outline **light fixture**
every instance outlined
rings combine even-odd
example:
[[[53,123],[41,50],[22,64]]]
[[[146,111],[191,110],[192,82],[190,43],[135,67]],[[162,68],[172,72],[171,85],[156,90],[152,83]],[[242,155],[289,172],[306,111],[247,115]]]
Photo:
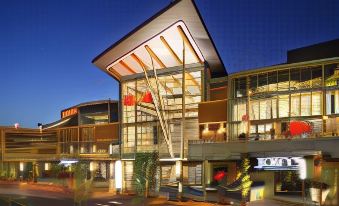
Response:
[[[203,134],[205,134],[209,132],[209,128],[208,124],[205,124],[203,132]]]
[[[24,163],[22,162],[20,162],[19,167],[20,171],[23,172],[24,170]]]
[[[97,150],[95,143],[92,147],[92,152],[95,153],[96,153],[96,149]]]
[[[109,154],[112,155],[113,153],[113,145],[111,143],[109,146]]]
[[[323,121],[324,120],[327,120],[329,118],[327,117],[329,116],[326,115],[322,116]]]
[[[122,187],[122,162],[119,160],[118,159],[115,163],[115,185],[116,189],[121,189]]]
[[[94,169],[95,165],[94,166],[95,163],[94,162],[90,162],[89,168],[91,172],[95,170]]]
[[[70,145],[70,154],[72,154],[74,152],[73,145]]]
[[[45,171],[48,171],[50,168],[50,163],[45,163],[44,166]]]
[[[218,134],[222,134],[226,132],[225,131],[224,123],[220,123],[219,129],[217,131]]]
[[[181,161],[176,161],[175,168],[175,170],[176,178],[180,178],[181,170],[181,163],[182,165]]]

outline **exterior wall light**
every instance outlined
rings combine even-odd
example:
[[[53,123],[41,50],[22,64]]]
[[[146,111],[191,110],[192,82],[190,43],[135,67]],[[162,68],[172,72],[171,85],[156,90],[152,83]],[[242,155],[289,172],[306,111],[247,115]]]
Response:
[[[94,171],[95,165],[94,166],[95,162],[90,162],[89,168],[91,172]]]
[[[45,171],[51,170],[50,169],[50,163],[45,163],[44,166]]]
[[[209,132],[209,129],[208,124],[205,124],[203,132],[205,134]]]
[[[176,178],[180,178],[181,170],[181,161],[176,161],[175,168],[175,170]]]
[[[20,162],[19,167],[20,172],[23,172],[24,170],[24,163],[22,162]]]
[[[225,130],[224,123],[220,123],[219,129],[217,131],[218,135],[219,134],[225,133]]]
[[[92,147],[92,153],[96,153],[97,149],[95,143]]]
[[[113,153],[113,145],[111,143],[109,146],[109,154],[112,155]]]
[[[70,153],[71,155],[74,151],[73,145],[70,145]]]

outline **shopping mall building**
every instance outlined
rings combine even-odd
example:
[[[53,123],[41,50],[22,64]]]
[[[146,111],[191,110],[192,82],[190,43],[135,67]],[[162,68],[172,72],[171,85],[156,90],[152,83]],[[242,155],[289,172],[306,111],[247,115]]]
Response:
[[[133,190],[132,178],[134,157],[137,152],[158,151],[160,155],[161,167],[160,182],[162,186],[177,182],[178,173],[184,177],[178,183],[187,186],[202,186],[203,190],[215,182],[214,175],[223,170],[226,174],[226,184],[234,183],[241,158],[246,155],[251,161],[251,177],[253,182],[263,182],[251,195],[251,200],[263,198],[290,192],[301,196],[302,179],[311,179],[324,185],[329,192],[321,195],[327,197],[327,204],[337,204],[338,200],[339,144],[339,40],[288,51],[287,63],[240,72],[228,75],[223,63],[194,2],[190,1],[175,1],[129,33],[98,56],[92,61],[95,65],[118,81],[120,86],[121,142],[121,158],[123,169],[123,191]]]
[[[89,170],[110,182],[107,187],[124,192],[133,192],[133,167],[136,153],[158,151],[160,159],[160,171],[158,175],[158,190],[171,188],[200,200],[208,200],[214,194],[220,194],[217,185],[224,185],[229,189],[236,182],[242,159],[246,158],[250,160],[250,175],[252,183],[250,200],[278,197],[289,195],[296,197],[306,196],[326,205],[338,205],[339,197],[339,39],[298,49],[287,51],[287,62],[277,65],[228,74],[194,1],[193,0],[174,1],[100,54],[93,60],[93,64],[119,82],[119,101],[112,104],[106,102],[106,106],[89,109],[74,106],[62,112],[61,120],[43,127],[41,132],[55,136],[53,143],[56,147],[51,158],[55,161],[74,161],[81,159],[89,161]],[[8,150],[3,143],[1,148],[3,161]],[[2,143],[7,140],[2,131]],[[221,179],[216,178],[216,174],[223,174]],[[38,161],[38,157],[32,160]]]

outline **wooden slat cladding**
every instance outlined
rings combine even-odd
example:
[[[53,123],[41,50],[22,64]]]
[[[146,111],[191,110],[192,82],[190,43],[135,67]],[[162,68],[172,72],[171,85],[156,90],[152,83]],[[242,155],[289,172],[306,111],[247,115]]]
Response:
[[[214,88],[210,89],[210,99],[211,101],[218,100],[222,100],[227,99],[227,87],[225,86],[223,87]]]
[[[227,121],[227,101],[225,100],[220,100],[216,101],[213,101],[200,103],[198,111],[199,111],[199,123],[204,123],[219,122],[223,122]]]
[[[99,125],[95,126],[95,139],[98,140],[118,140],[119,134],[119,124],[110,124],[106,125]]]

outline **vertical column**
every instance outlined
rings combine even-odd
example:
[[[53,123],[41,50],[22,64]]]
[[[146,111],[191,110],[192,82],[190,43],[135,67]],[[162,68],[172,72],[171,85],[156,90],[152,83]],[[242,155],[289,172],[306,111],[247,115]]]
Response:
[[[116,192],[115,181],[115,163],[114,161],[110,161],[108,165],[109,169],[109,176],[108,174],[109,182],[109,192],[115,193]]]
[[[323,123],[322,126],[322,135],[323,137],[326,131],[326,121],[324,117],[325,117],[326,113],[326,103],[325,105],[326,101],[326,97],[325,84],[325,74],[324,65],[322,65],[322,88],[321,93],[322,91],[321,106],[322,122]]]
[[[182,162],[184,158],[184,143],[185,125],[185,83],[186,76],[185,63],[185,43],[183,39],[183,58],[182,77],[182,115],[181,128],[180,155],[180,163],[178,163],[180,168],[180,175],[178,185],[179,199],[181,199],[183,190],[183,171]]]
[[[207,194],[206,189],[206,183],[207,181],[205,180],[209,179],[207,177],[208,164],[208,160],[204,160],[202,163],[202,170],[203,168],[202,175],[202,184],[204,195],[203,193],[204,197],[204,201],[206,201]]]
[[[250,134],[250,126],[251,128],[250,121],[250,98],[251,94],[249,86],[250,82],[249,80],[249,76],[247,76],[246,79],[246,86],[247,102],[246,112],[247,120],[247,140],[249,140]],[[260,110],[260,107],[259,108]]]

